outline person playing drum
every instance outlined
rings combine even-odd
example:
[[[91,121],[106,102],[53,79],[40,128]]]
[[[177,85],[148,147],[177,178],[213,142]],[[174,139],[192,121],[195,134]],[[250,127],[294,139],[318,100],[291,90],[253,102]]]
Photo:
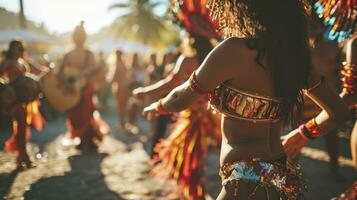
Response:
[[[2,80],[0,94],[1,111],[9,113],[13,120],[13,132],[11,137],[5,142],[5,150],[9,152],[14,153],[17,155],[16,161],[19,168],[27,168],[32,166],[29,156],[26,150],[26,143],[30,136],[30,125],[33,125],[36,129],[41,130],[44,124],[44,120],[38,110],[39,103],[37,99],[39,92],[39,87],[35,78],[27,73],[31,72],[31,69],[24,59],[25,48],[21,41],[13,40],[10,43],[4,58],[0,65],[0,77]]]

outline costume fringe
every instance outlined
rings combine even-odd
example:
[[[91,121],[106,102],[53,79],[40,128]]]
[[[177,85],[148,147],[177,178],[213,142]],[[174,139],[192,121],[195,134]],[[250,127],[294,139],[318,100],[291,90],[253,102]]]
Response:
[[[31,136],[31,126],[32,126],[37,130],[41,132],[45,123],[45,120],[39,111],[40,102],[39,100],[35,100],[35,101],[22,105],[18,105],[19,107],[15,109],[17,109],[16,114],[21,114],[18,112],[26,112],[26,125],[25,129],[26,133],[26,140],[29,140]],[[13,153],[18,153],[19,149],[17,138],[19,126],[19,122],[15,120],[13,120],[13,132],[11,137],[6,141],[4,149],[8,152]]]
[[[188,200],[197,200],[204,199],[204,187],[202,182],[204,174],[204,161],[207,156],[208,151],[210,147],[218,148],[221,140],[221,136],[219,130],[219,118],[207,110],[196,111],[190,110],[186,110],[180,113],[171,135],[166,139],[160,141],[155,147],[154,151],[157,152],[157,157],[153,158],[156,164],[150,174],[169,180],[172,179],[177,182],[179,191],[182,192],[181,199]]]

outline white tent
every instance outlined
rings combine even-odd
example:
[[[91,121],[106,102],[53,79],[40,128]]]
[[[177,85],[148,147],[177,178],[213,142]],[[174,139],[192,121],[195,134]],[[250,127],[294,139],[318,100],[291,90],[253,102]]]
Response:
[[[119,49],[123,50],[125,52],[138,52],[144,54],[148,49],[148,47],[142,44],[129,41],[122,39],[117,39],[110,37],[108,38],[107,38],[91,44],[89,45],[92,50],[97,51],[102,51],[108,54],[112,53],[114,50]]]
[[[21,41],[30,42],[45,42],[47,43],[51,41],[51,37],[47,36],[43,34],[37,33],[29,30],[21,29],[10,29],[8,30],[0,30],[0,42],[8,42],[14,39],[23,40]]]

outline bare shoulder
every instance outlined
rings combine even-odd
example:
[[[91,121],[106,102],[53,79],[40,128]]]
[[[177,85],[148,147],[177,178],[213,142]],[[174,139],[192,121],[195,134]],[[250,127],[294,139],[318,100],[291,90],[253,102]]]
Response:
[[[205,62],[212,63],[217,66],[217,65],[224,68],[232,68],[232,66],[235,70],[238,66],[242,66],[245,61],[249,59],[246,59],[252,56],[251,55],[252,50],[250,50],[247,46],[247,39],[232,37],[227,39],[226,39],[214,48],[207,58]]]
[[[229,55],[231,54],[236,55],[237,51],[240,51],[246,49],[247,47],[246,48],[247,39],[234,37],[232,37],[222,41],[214,50],[214,52],[224,53]]]

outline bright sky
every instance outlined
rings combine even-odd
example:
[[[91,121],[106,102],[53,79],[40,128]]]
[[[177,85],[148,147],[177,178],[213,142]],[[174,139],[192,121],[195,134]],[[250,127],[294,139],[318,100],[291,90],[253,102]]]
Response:
[[[112,10],[108,13],[108,7],[113,4],[119,2],[123,2],[123,0],[24,0],[25,14],[28,19],[40,23],[44,23],[46,28],[51,32],[57,32],[61,33],[63,32],[72,31],[76,25],[78,25],[81,20],[85,20],[85,26],[88,33],[94,33],[104,26],[111,24],[117,16],[123,14],[122,11],[116,10]],[[17,12],[19,11],[19,0],[0,0],[0,6],[10,11]],[[164,5],[157,9],[157,13],[163,13],[164,9]]]

